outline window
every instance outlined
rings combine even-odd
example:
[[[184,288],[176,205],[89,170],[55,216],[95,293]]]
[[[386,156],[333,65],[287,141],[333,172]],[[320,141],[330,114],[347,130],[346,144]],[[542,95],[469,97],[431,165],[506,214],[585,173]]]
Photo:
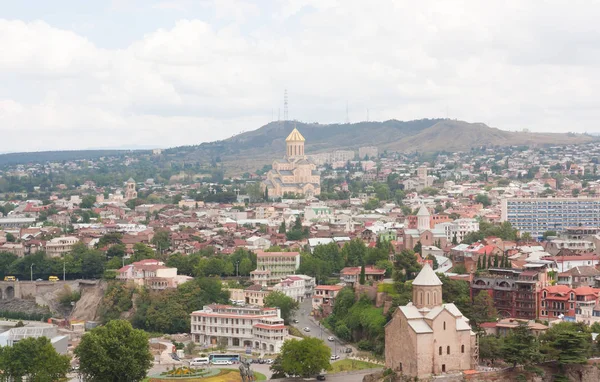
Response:
[[[464,353],[465,351],[465,346],[463,345],[461,345],[461,353]]]
[[[546,298],[547,296],[547,292],[545,291],[543,291],[543,298]]]
[[[439,350],[439,355],[442,355],[442,348],[440,345]]]
[[[446,323],[444,320],[443,325],[443,329],[446,330]]]
[[[447,354],[450,354],[450,346],[447,346]]]

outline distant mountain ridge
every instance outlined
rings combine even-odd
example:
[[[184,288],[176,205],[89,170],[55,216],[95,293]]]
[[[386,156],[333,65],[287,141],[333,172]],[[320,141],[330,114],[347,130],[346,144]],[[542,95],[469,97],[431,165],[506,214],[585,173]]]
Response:
[[[246,132],[227,139],[193,146],[183,146],[162,150],[167,160],[206,163],[221,162],[225,168],[241,171],[254,171],[277,158],[283,157],[285,150],[285,139],[294,127],[297,127],[306,139],[306,153],[311,154],[331,151],[339,149],[354,150],[364,146],[376,146],[381,150],[408,152],[465,151],[474,147],[489,146],[536,145],[542,146],[574,144],[596,141],[600,138],[587,134],[512,132],[489,127],[482,123],[472,123],[448,119],[423,119],[410,121],[389,120],[382,122],[362,122],[350,124],[329,124],[307,123],[292,121],[272,122],[255,130]],[[142,150],[137,151],[125,150],[85,150],[83,151],[53,151],[26,153],[12,153],[0,155],[0,165],[36,162],[90,159],[106,156],[149,152]]]
[[[390,120],[382,122],[363,122],[351,124],[321,124],[290,121],[284,122],[272,122],[258,129],[240,134],[225,140],[193,146],[175,148],[165,151],[172,155],[183,156],[186,161],[202,161],[207,158],[218,158],[227,167],[241,168],[247,171],[251,171],[285,154],[285,139],[293,128],[297,127],[306,139],[306,153],[310,154],[330,151],[338,149],[357,149],[364,146],[376,146],[381,150],[408,152],[465,151],[474,147],[489,146],[536,145],[542,146],[575,144],[594,141],[599,139],[585,134],[513,132],[489,127],[482,123],[470,123],[462,121],[446,119],[424,119],[411,121]]]

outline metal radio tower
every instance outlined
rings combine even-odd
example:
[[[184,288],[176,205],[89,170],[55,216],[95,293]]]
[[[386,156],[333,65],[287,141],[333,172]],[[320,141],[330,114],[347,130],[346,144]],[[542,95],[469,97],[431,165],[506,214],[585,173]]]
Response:
[[[285,89],[284,92],[284,115],[283,117],[284,121],[288,121],[289,120],[288,107],[288,96],[287,89]]]

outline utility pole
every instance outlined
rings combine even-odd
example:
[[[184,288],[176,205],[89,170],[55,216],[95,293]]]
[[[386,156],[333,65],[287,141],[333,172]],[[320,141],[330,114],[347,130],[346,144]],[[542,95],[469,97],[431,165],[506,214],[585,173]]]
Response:
[[[63,281],[66,281],[66,269],[65,267],[66,263],[66,259],[63,255]]]
[[[34,263],[33,262],[30,266],[30,280],[33,281],[33,275],[32,271]]]
[[[237,261],[236,264],[236,277],[239,277],[239,261]]]

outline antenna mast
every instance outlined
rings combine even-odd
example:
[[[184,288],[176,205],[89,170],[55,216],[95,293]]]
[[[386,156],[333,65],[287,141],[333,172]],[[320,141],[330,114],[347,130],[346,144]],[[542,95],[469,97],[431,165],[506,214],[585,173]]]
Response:
[[[288,107],[288,96],[287,89],[285,89],[284,92],[284,115],[283,117],[284,121],[288,121],[289,120]]]

